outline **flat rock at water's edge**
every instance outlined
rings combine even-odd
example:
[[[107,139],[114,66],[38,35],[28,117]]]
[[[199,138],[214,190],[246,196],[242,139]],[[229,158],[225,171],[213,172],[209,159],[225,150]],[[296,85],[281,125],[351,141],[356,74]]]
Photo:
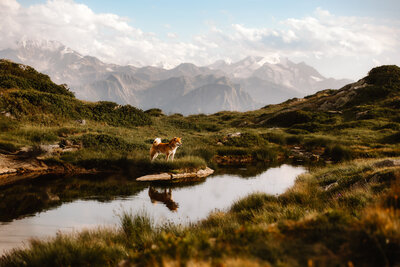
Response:
[[[177,173],[179,174],[167,173],[154,174],[142,176],[136,179],[136,181],[147,181],[145,182],[152,181],[165,181],[182,179],[193,178],[199,178],[206,177],[214,173],[214,172],[215,171],[208,167],[204,168],[206,169],[201,169],[195,172]]]

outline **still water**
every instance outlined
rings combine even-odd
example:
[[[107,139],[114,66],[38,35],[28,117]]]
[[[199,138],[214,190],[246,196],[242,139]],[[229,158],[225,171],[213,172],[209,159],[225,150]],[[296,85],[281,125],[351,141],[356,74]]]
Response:
[[[270,168],[258,174],[248,177],[238,174],[229,174],[217,173],[200,183],[175,186],[154,186],[149,184],[136,194],[122,197],[118,197],[106,202],[93,199],[76,200],[72,202],[62,204],[56,208],[38,212],[29,217],[14,220],[10,222],[0,222],[0,255],[9,249],[27,244],[30,238],[45,238],[54,235],[58,232],[67,233],[102,226],[119,226],[119,215],[125,212],[144,213],[152,217],[155,223],[160,224],[167,222],[185,224],[206,218],[209,213],[216,210],[226,210],[236,201],[254,192],[263,192],[273,195],[277,195],[284,192],[294,184],[296,177],[306,171],[304,167],[282,165],[278,167]],[[246,173],[245,167],[241,172]]]

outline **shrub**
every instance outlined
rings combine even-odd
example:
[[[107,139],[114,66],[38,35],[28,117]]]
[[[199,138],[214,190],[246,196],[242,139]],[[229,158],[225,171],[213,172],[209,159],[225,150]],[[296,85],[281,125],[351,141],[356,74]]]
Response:
[[[267,125],[273,125],[283,127],[289,127],[296,124],[306,123],[311,121],[312,119],[312,113],[310,112],[305,111],[301,110],[298,110],[294,111],[290,111],[282,113],[280,113],[269,119],[266,122]]]
[[[400,69],[398,66],[394,65],[384,65],[382,66],[376,67],[369,71],[368,75],[365,79],[367,83],[382,86],[389,86],[391,87],[396,86],[396,87],[400,86]]]
[[[0,116],[0,132],[5,132],[17,129],[19,127],[19,123],[16,120],[10,119],[6,117],[1,116],[1,113]]]
[[[0,141],[0,153],[1,151],[12,152],[16,152],[18,149],[18,147],[14,144],[13,143]]]
[[[82,143],[85,148],[101,148],[105,149],[118,150],[131,151],[135,149],[147,149],[147,146],[144,144],[135,144],[129,143],[123,139],[119,137],[109,135],[105,134],[85,134],[80,138],[82,142]]]
[[[257,146],[266,144],[266,142],[263,138],[256,134],[250,133],[242,133],[240,136],[228,138],[224,143],[227,146],[244,147],[248,147],[257,145]]]
[[[221,148],[217,150],[217,154],[221,156],[235,155],[240,156],[250,155],[251,152],[248,150],[243,148],[229,147],[224,147],[226,148]]]
[[[257,160],[266,161],[272,161],[276,160],[277,156],[277,153],[276,148],[268,147],[261,147],[263,148],[258,148],[252,151],[252,157]]]
[[[31,141],[35,143],[53,142],[58,140],[58,137],[52,132],[43,131],[39,130],[34,130],[32,131],[26,132],[26,137]]]
[[[265,133],[267,134],[262,134],[261,136],[268,141],[272,143],[283,145],[287,144],[286,143],[286,137],[281,133]]]
[[[156,117],[165,116],[165,115],[161,109],[155,108],[151,108],[153,109],[149,109],[145,111],[144,112],[144,113],[149,115],[152,116]]]
[[[392,134],[383,138],[382,141],[383,143],[396,144],[400,143],[400,131],[394,134]]]
[[[291,129],[299,129],[304,130],[308,132],[317,132],[322,131],[326,129],[326,126],[323,125],[319,123],[315,122],[309,122],[305,123],[297,124],[293,125]]]
[[[300,144],[303,142],[304,137],[301,135],[291,135],[286,138],[286,140],[287,144],[291,145]]]
[[[304,146],[307,148],[311,148],[322,147],[326,147],[334,143],[334,140],[330,139],[331,138],[321,137],[317,137],[306,141],[305,143],[304,141]]]
[[[352,151],[349,149],[341,145],[335,145],[331,146],[328,146],[325,150],[324,155],[330,157],[333,161],[337,162],[349,160],[352,158]]]

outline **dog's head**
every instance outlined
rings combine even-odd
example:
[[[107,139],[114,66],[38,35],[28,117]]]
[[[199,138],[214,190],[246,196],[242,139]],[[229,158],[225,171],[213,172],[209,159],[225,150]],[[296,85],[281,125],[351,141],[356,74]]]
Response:
[[[182,145],[182,143],[181,138],[177,137],[174,137],[171,141],[171,143],[175,145],[175,146],[179,146],[178,147]]]

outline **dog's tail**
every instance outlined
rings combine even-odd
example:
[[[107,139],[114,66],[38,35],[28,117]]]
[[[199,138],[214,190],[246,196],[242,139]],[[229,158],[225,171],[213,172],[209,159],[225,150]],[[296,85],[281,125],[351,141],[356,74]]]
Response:
[[[153,141],[153,145],[159,145],[161,142],[161,138],[157,138]]]

